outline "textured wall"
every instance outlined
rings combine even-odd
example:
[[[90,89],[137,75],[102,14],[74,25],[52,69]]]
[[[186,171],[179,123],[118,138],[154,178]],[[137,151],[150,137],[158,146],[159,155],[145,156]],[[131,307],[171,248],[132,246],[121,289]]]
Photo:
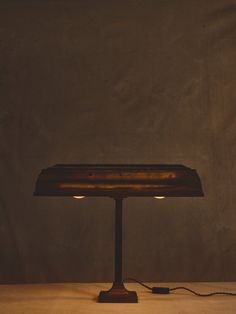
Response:
[[[235,141],[236,133],[236,2],[232,0],[213,0],[77,1],[3,1],[0,4],[0,160],[1,185],[0,194],[0,282],[97,281],[112,281],[113,274],[113,200],[106,198],[89,198],[79,201],[67,198],[37,198],[32,196],[36,177],[42,168],[58,163],[178,163],[195,168],[201,177],[205,194],[204,198],[175,198],[158,201],[151,198],[130,198],[125,201],[124,226],[124,274],[148,281],[179,281],[236,280],[236,213],[235,209],[236,189]]]

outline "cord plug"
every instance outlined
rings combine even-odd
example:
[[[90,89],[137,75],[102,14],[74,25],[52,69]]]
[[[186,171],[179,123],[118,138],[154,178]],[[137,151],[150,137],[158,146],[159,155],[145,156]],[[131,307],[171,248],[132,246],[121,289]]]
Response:
[[[157,294],[169,294],[170,292],[170,288],[166,287],[152,287],[152,293]]]

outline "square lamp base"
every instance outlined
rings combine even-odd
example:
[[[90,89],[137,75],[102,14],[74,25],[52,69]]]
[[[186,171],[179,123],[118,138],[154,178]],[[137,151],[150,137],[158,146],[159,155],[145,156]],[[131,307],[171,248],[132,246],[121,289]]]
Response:
[[[113,288],[107,291],[101,291],[98,297],[98,300],[96,301],[103,303],[137,303],[138,301],[137,293],[134,291],[129,291],[124,288]]]

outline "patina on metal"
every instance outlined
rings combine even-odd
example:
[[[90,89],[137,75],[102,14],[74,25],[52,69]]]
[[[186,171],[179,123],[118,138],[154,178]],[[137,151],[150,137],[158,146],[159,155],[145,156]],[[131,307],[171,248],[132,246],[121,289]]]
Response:
[[[71,196],[75,195],[94,196],[128,197],[133,196],[166,196],[170,197],[187,196],[203,196],[200,179],[195,170],[181,165],[128,165],[94,165],[84,164],[80,165],[72,164],[73,165],[62,164],[53,166],[42,170],[37,180],[34,195],[45,196]]]

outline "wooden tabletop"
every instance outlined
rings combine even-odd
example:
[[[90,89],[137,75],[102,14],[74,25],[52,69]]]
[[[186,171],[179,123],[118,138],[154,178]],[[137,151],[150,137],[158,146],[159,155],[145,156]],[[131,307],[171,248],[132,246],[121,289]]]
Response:
[[[219,313],[224,314],[236,314],[236,296],[224,296],[220,295],[209,297],[198,297],[186,292],[181,291],[166,295],[159,295],[153,294],[144,288],[136,284],[128,283],[126,285],[129,290],[136,290],[138,294],[139,303],[133,304],[121,304],[97,303],[96,299],[100,290],[105,290],[110,288],[111,284],[103,283],[65,283],[61,284],[33,284],[11,285],[0,285],[0,313],[3,314],[61,314],[72,314],[76,313],[81,314],[99,313],[108,314],[112,313],[133,314],[131,313],[140,314],[161,314],[190,314],[192,313],[215,314]],[[172,287],[183,285],[199,292],[205,293],[215,291],[232,291],[236,292],[236,283],[163,283],[160,285]]]

